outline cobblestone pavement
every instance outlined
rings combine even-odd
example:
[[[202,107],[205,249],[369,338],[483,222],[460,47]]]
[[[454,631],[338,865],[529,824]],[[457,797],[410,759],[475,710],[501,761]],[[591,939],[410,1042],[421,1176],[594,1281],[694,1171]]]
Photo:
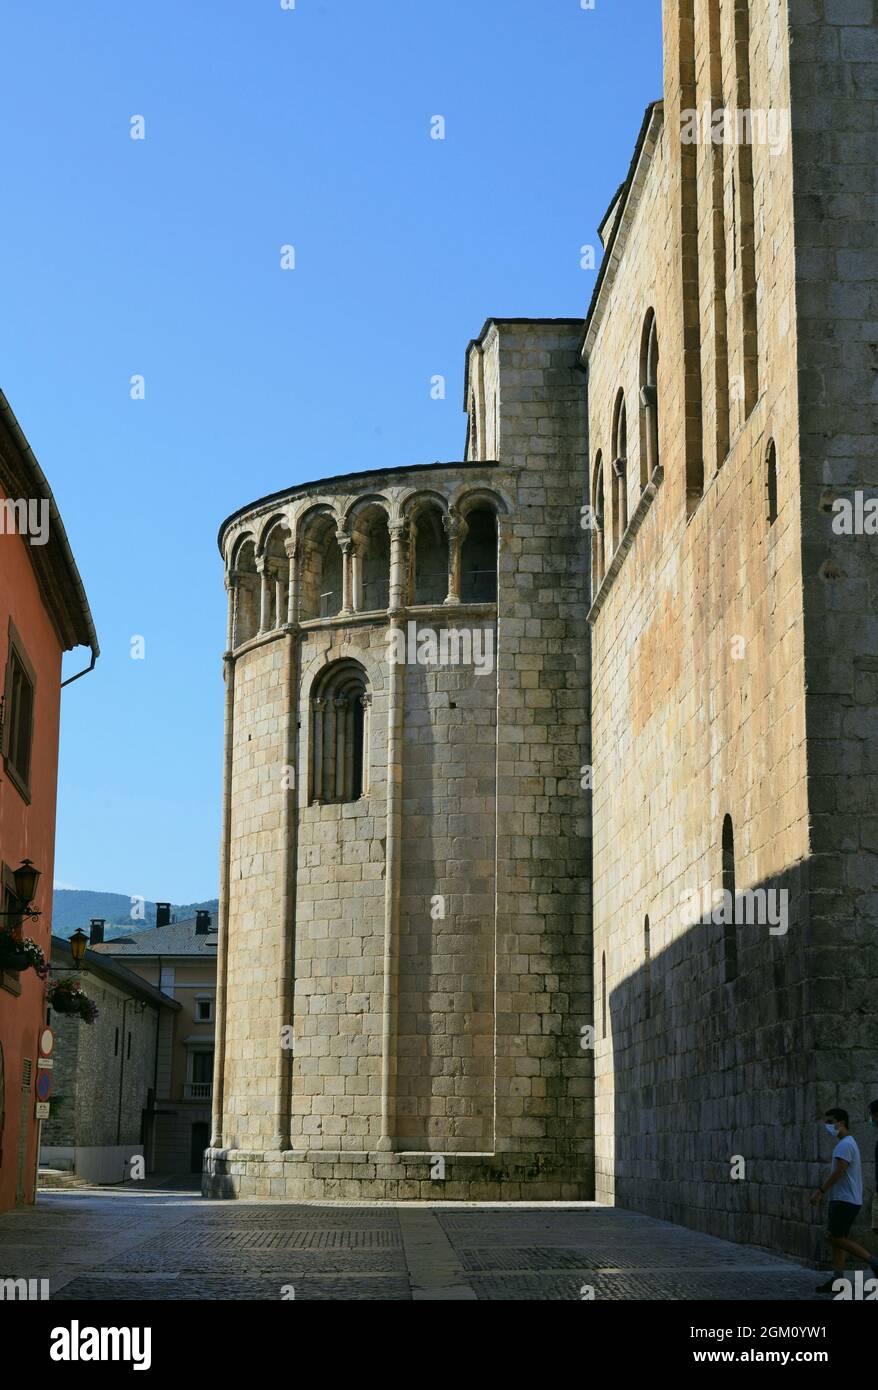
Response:
[[[49,1278],[51,1297],[63,1300],[276,1300],[292,1297],[309,1300],[579,1300],[590,1287],[596,1300],[812,1300],[819,1275],[793,1262],[626,1211],[586,1203],[549,1205],[297,1203],[205,1201],[189,1191],[134,1191],[130,1188],[41,1193],[36,1207],[0,1215],[0,1277]]]

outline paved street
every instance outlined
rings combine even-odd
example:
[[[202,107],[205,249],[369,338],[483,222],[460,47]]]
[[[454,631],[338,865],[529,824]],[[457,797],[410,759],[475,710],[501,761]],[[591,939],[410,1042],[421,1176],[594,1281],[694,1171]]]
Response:
[[[585,1203],[565,1205],[409,1204],[210,1202],[189,1191],[124,1189],[40,1193],[37,1207],[0,1215],[0,1277],[49,1278],[51,1297],[63,1300],[275,1300],[292,1297],[313,1300],[580,1300],[584,1286],[593,1288],[595,1299],[809,1300],[819,1276],[792,1262],[628,1212]]]

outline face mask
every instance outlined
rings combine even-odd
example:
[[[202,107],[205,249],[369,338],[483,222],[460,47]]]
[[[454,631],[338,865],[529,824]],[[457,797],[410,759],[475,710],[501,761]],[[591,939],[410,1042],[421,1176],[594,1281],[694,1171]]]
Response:
[[[827,1122],[826,1121],[825,1126],[826,1131],[832,1136],[837,1138],[837,1131],[835,1125]]]

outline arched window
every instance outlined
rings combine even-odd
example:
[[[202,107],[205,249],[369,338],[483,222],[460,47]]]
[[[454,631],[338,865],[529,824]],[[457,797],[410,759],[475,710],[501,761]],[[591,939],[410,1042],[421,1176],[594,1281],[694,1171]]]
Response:
[[[282,520],[273,525],[264,542],[262,559],[264,572],[261,578],[260,593],[260,631],[270,631],[288,622],[289,576],[289,561],[286,547],[290,534],[287,524]]]
[[[365,670],[354,660],[341,660],[327,667],[314,684],[311,700],[311,717],[310,800],[312,804],[355,802],[368,791],[368,747],[370,695]]]
[[[602,1038],[606,1039],[607,1033],[607,985],[606,962],[606,953],[602,952],[601,986],[602,1010]]]
[[[766,482],[768,513],[768,523],[770,527],[778,518],[778,485],[776,447],[773,438],[769,444],[766,457]]]
[[[649,1020],[651,1013],[651,932],[649,915],[644,919],[644,1018]]]
[[[498,542],[497,519],[495,513],[484,506],[466,513],[466,532],[461,548],[461,601],[465,603],[472,602],[496,603],[497,593],[497,548]]]
[[[259,627],[260,591],[260,578],[256,569],[255,545],[252,539],[247,538],[240,545],[235,553],[231,572],[233,588],[233,612],[232,616],[233,648],[237,648],[255,636]]]
[[[616,399],[613,422],[612,499],[613,551],[617,549],[627,527],[627,482],[626,478],[627,458],[627,415],[624,394],[620,389]]]
[[[655,313],[651,308],[646,315],[642,334],[640,361],[640,475],[641,492],[646,487],[659,463],[658,392],[658,373],[659,349]]]
[[[735,854],[733,823],[730,815],[726,815],[723,822],[722,833],[722,884],[724,896],[723,916],[724,920],[723,936],[724,952],[724,978],[726,983],[733,981],[738,975],[738,952],[735,897],[736,889]]]
[[[596,456],[592,479],[591,497],[592,517],[592,550],[591,561],[593,594],[597,593],[604,576],[605,568],[603,463],[601,451]]]
[[[387,513],[381,504],[365,502],[352,517],[350,528],[352,537],[351,568],[352,601],[354,612],[370,612],[386,610],[389,604],[390,544]]]
[[[298,548],[300,555],[300,579],[299,590],[300,616],[304,621],[337,615],[342,607],[343,589],[343,560],[336,533],[336,518],[327,510],[321,510],[306,520],[301,530]]]
[[[414,579],[412,603],[417,604],[443,604],[448,594],[448,539],[443,522],[443,514],[438,506],[427,505],[417,513],[413,530],[413,559]]]

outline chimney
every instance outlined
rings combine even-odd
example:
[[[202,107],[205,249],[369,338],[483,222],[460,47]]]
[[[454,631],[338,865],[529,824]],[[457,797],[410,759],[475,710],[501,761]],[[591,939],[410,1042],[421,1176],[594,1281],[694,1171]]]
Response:
[[[211,928],[211,914],[206,910],[196,910],[196,923],[195,930],[197,935],[204,935],[208,934]]]
[[[158,902],[156,905],[156,928],[164,927],[170,924],[171,920],[171,906],[169,902]]]
[[[89,945],[94,945],[104,943],[105,919],[91,919],[90,924]]]

